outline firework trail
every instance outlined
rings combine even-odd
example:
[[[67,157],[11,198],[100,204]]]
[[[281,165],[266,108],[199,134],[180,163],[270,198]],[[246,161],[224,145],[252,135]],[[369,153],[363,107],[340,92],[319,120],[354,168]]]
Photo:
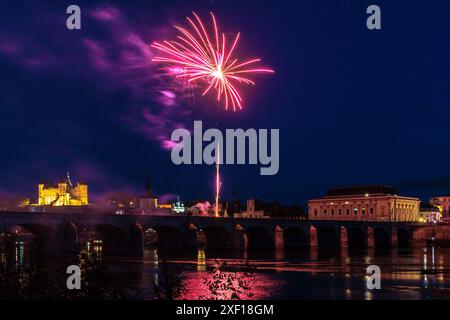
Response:
[[[205,86],[203,96],[214,89],[216,93],[217,101],[224,101],[226,110],[231,105],[233,110],[242,109],[243,100],[237,86],[241,84],[252,85],[256,83],[247,76],[257,73],[273,73],[275,70],[254,66],[262,59],[256,58],[240,62],[234,56],[240,36],[239,32],[232,42],[228,42],[224,33],[219,33],[219,28],[214,14],[210,13],[213,26],[213,33],[209,32],[197,14],[193,11],[194,19],[187,17],[191,31],[181,26],[174,26],[179,32],[176,41],[153,42],[152,47],[161,52],[161,56],[154,57],[152,61],[168,65],[168,73],[180,78],[186,78],[189,83],[199,83]]]
[[[215,217],[218,217],[219,215],[219,196],[221,184],[220,179],[220,144],[218,144],[217,147],[216,167],[216,185],[215,204]]]

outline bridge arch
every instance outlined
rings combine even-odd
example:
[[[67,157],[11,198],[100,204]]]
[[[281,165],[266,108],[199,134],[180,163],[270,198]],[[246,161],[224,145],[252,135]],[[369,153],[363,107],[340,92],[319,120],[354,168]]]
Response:
[[[72,257],[73,259],[78,253],[78,244],[79,240],[78,233],[78,229],[75,223],[74,222],[70,222],[65,224],[63,229],[62,236],[63,249],[65,254]]]
[[[7,228],[6,228],[1,232],[0,232],[3,237],[17,235],[17,237],[24,237],[30,238],[30,240],[36,239],[38,236],[36,233],[31,231],[30,229],[20,225],[14,225]]]
[[[103,240],[103,236],[102,235],[94,226],[89,226],[91,227],[87,227],[81,228],[78,232],[78,237],[80,242],[84,243],[91,242],[95,240]]]
[[[121,228],[114,225],[106,224],[97,224],[88,229],[95,231],[95,237],[99,237],[101,239],[93,239],[96,240],[102,240],[102,251],[105,256],[126,256],[129,251],[129,238],[127,232]]]
[[[347,227],[348,246],[349,248],[358,249],[364,248],[367,247],[367,240],[366,235],[362,229],[355,227],[349,227],[348,229]]]
[[[339,245],[339,237],[338,232],[335,228],[322,226],[318,226],[316,227],[317,233],[317,240],[319,249],[337,249]]]
[[[176,227],[171,226],[167,225],[156,225],[148,227],[156,231],[157,235],[157,246],[159,250],[166,251],[178,251],[183,249],[184,245],[185,237],[182,231]]]
[[[388,231],[384,228],[378,227],[374,229],[374,234],[375,248],[378,249],[385,249],[390,248],[391,244],[390,236]]]
[[[60,240],[59,236],[55,230],[50,226],[42,224],[32,223],[20,223],[15,226],[10,227],[10,231],[11,229],[12,228],[19,227],[24,229],[30,233],[35,236],[36,239],[42,240],[46,242],[49,241]]]
[[[19,225],[15,225],[4,229],[0,232],[0,245],[4,245],[9,244],[7,245],[15,244],[15,246],[19,240],[22,243],[35,243],[38,237],[36,234],[31,232],[30,230]]]
[[[207,226],[202,228],[202,232],[205,234],[205,239],[206,251],[224,251],[232,249],[232,236],[230,232],[224,227],[220,226]]]
[[[262,227],[258,226],[253,226],[246,229],[244,235],[245,249],[249,251],[262,251],[273,250],[275,246],[273,237],[270,232],[266,229]]]
[[[23,232],[30,234],[33,238],[32,240],[38,250],[45,256],[59,256],[63,251],[63,240],[61,236],[52,226],[39,223],[18,223],[17,225],[11,226],[7,229],[7,232],[14,231],[14,229],[19,228]]]
[[[283,230],[283,236],[284,248],[289,249],[291,249],[304,248],[309,246],[309,241],[307,233],[301,228],[297,227],[288,227]]]
[[[397,231],[398,247],[402,248],[409,247],[411,243],[410,242],[410,233],[407,229],[403,228],[398,228]]]
[[[140,224],[136,223],[131,226],[130,231],[130,254],[133,256],[139,256],[139,257],[144,255],[144,232],[143,228]]]

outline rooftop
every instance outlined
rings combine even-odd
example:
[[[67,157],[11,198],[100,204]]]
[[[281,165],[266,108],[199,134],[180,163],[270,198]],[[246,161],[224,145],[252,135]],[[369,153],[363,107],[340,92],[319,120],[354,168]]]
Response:
[[[400,193],[394,188],[389,186],[377,185],[368,185],[366,186],[355,186],[347,187],[333,188],[328,191],[326,195],[327,197],[346,196],[364,195],[368,194],[372,195],[375,194],[392,195],[396,195]]]

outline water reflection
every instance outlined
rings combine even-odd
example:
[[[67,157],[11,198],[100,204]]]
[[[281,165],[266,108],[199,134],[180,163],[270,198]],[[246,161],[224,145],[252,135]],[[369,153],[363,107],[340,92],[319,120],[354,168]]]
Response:
[[[159,259],[158,252],[157,248],[153,246],[149,247],[146,247],[144,250],[144,261],[156,268],[158,268],[159,263]]]
[[[205,251],[203,250],[198,250],[197,261],[197,271],[206,271],[206,260]]]
[[[242,275],[243,280],[253,280],[249,285],[250,295],[245,294],[240,298],[263,299],[364,299],[368,300],[385,299],[450,299],[450,248],[430,247],[426,248],[394,249],[385,251],[369,250],[351,250],[344,248],[336,251],[322,252],[316,248],[301,248],[297,250],[277,250],[270,252],[213,253],[202,249],[192,253],[161,253],[152,241],[148,241],[142,258],[112,258],[104,256],[104,244],[102,240],[95,237],[87,239],[84,245],[87,253],[113,270],[127,272],[132,271],[141,275],[137,281],[137,285],[145,289],[142,298],[150,299],[154,297],[152,283],[162,284],[162,271],[167,264],[170,271],[182,278],[187,290],[183,297],[187,299],[196,299],[207,298],[210,292],[206,283],[212,276],[210,269],[216,264],[218,259],[232,265],[247,262],[257,269],[252,275]],[[33,250],[32,242],[14,235],[2,235],[0,243],[0,263],[18,267],[29,263]],[[381,290],[367,290],[366,281],[366,267],[372,264],[378,265],[382,271]]]
[[[22,266],[24,263],[24,242],[22,241],[16,241],[15,244],[15,262],[17,266]]]
[[[86,252],[88,256],[93,258],[96,261],[102,261],[103,257],[103,241],[99,239],[96,239],[92,240],[87,240],[85,248],[86,248]]]
[[[26,258],[29,259],[30,255],[32,239],[29,234],[25,233],[21,234],[17,229],[14,233],[2,233],[0,236],[0,263],[3,265],[13,266],[16,268],[20,268],[26,264]]]

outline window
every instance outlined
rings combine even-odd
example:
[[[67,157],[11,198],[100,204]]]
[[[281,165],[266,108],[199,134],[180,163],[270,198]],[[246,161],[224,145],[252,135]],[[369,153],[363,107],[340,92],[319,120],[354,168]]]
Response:
[[[353,209],[355,215],[359,214],[358,213],[358,209],[356,208]]]
[[[314,216],[317,216],[318,214],[317,209],[314,209]]]
[[[334,209],[331,209],[331,215],[334,216]]]
[[[366,208],[362,208],[362,214],[365,215],[366,213]]]
[[[338,211],[339,216],[340,215],[342,215],[342,210],[340,208]]]
[[[370,214],[373,214],[374,212],[373,208],[370,208],[369,212],[370,210]]]
[[[350,209],[346,209],[346,215],[349,215],[350,213]]]
[[[324,210],[324,214],[327,214],[327,210],[325,208]]]

